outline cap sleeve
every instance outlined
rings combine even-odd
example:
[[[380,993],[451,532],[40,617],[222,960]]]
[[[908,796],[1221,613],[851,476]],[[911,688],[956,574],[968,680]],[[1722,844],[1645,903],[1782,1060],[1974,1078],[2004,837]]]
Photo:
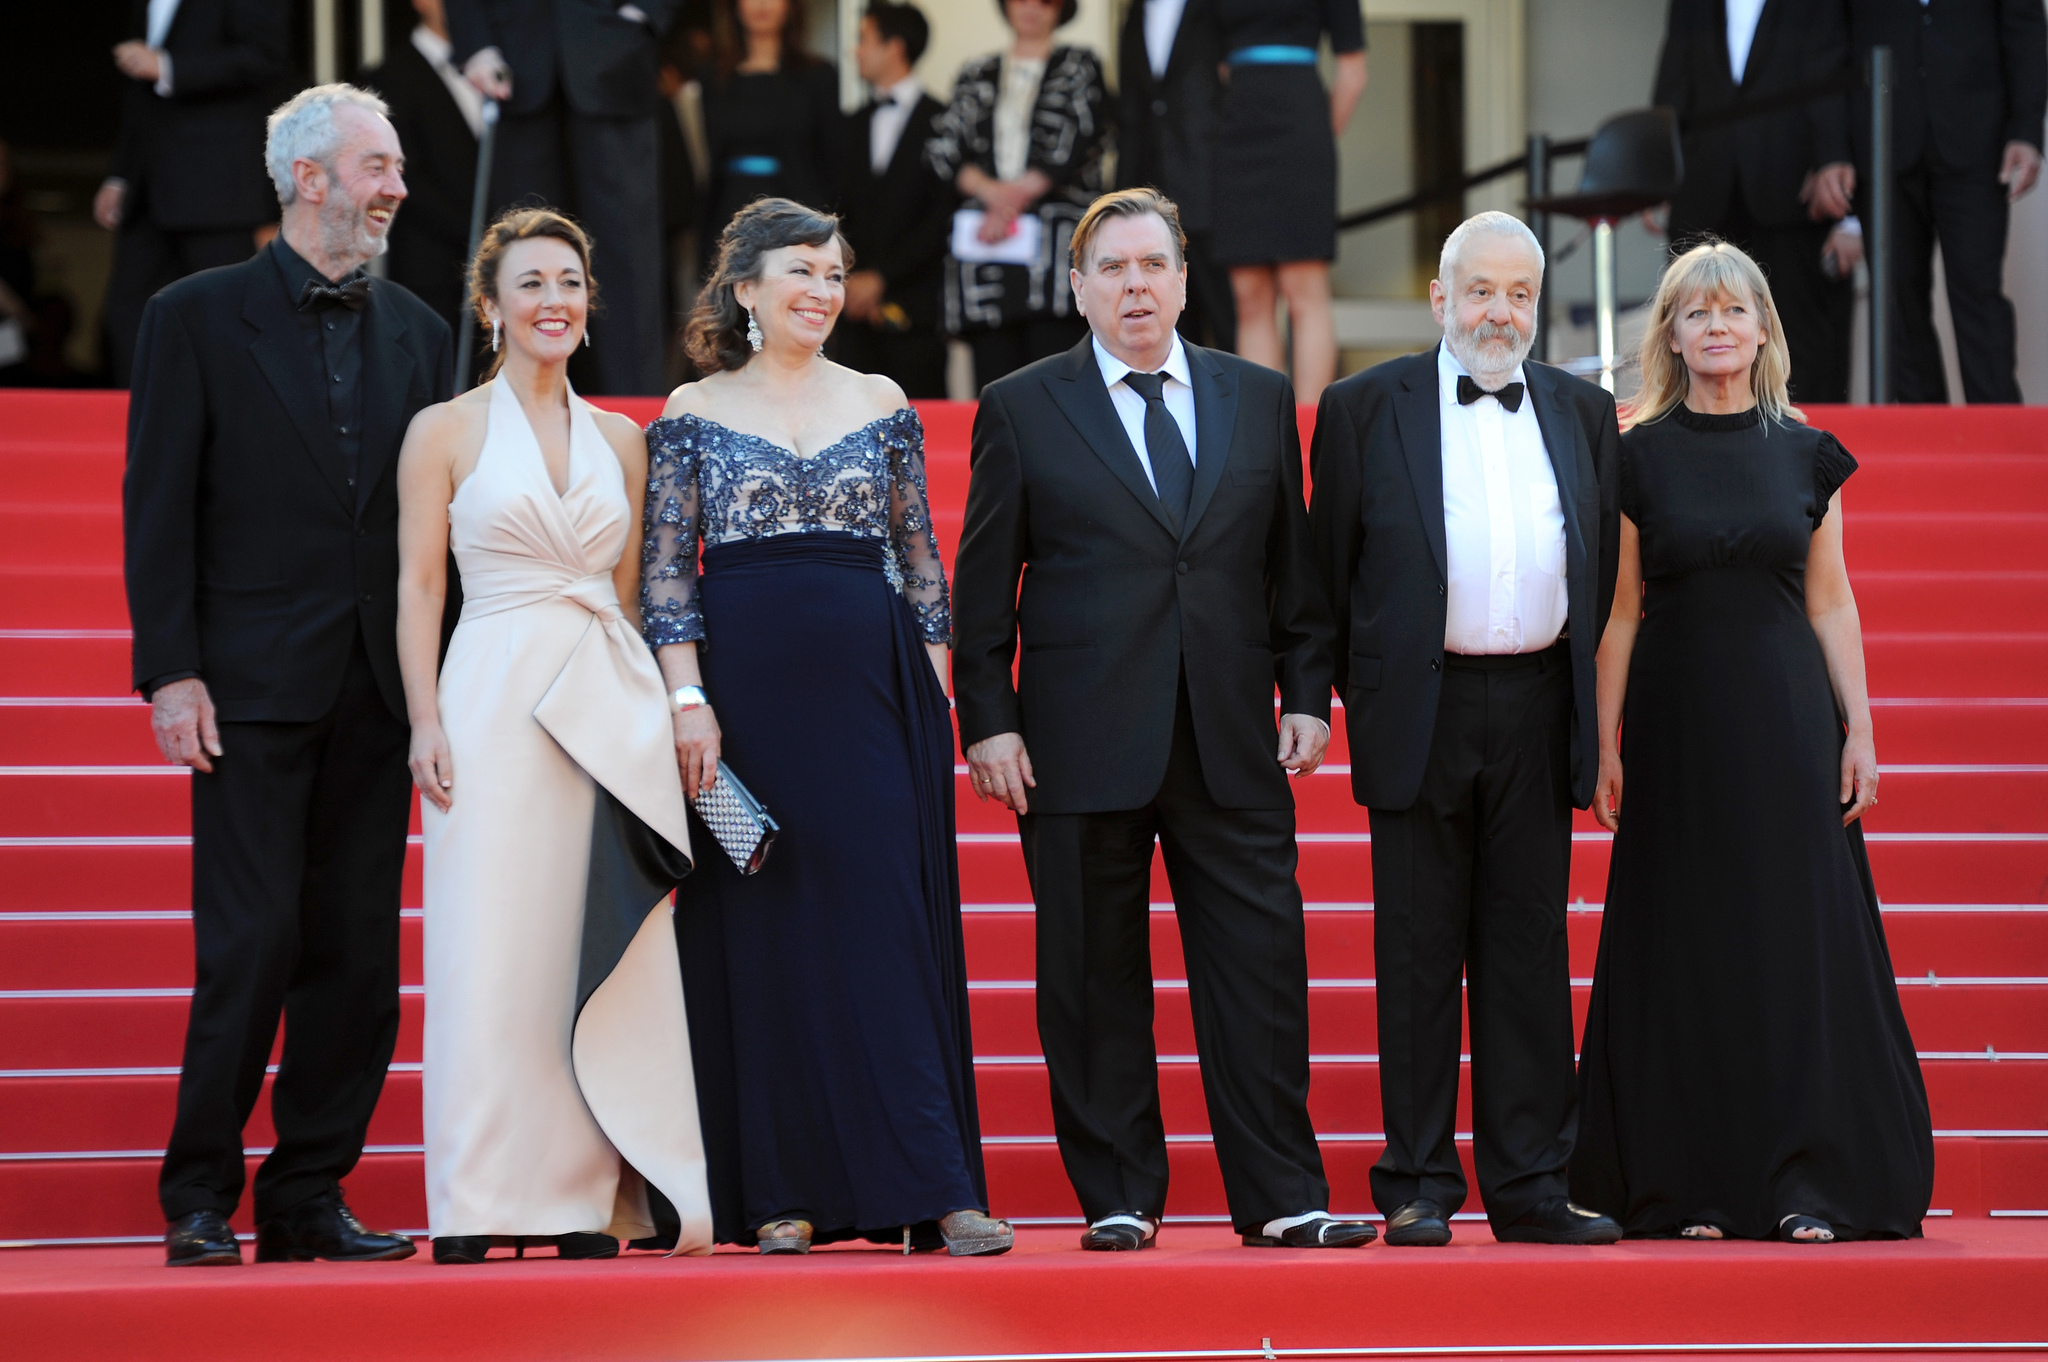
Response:
[[[1326,0],[1324,22],[1331,39],[1332,50],[1339,55],[1363,51],[1367,46],[1361,0]]]
[[[1858,467],[1857,461],[1845,450],[1830,432],[1819,432],[1814,458],[1814,483],[1815,499],[1811,515],[1814,527],[1818,529],[1826,516],[1831,499]]]

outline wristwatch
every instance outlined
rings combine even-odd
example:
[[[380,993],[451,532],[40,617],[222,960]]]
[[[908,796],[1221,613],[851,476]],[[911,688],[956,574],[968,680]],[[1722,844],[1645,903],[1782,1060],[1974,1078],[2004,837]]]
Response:
[[[678,713],[708,706],[709,700],[703,688],[697,685],[686,685],[675,689],[669,696],[669,702],[672,713]]]

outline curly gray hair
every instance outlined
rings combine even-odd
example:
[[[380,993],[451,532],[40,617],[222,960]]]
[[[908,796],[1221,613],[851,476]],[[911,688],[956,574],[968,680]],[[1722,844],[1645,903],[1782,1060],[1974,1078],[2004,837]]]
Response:
[[[333,83],[305,88],[272,112],[268,117],[265,153],[266,166],[282,206],[288,206],[298,197],[291,169],[296,160],[307,159],[332,169],[340,147],[340,135],[336,127],[335,110],[344,104],[359,107],[384,118],[390,116],[387,104],[373,93],[345,83]]]

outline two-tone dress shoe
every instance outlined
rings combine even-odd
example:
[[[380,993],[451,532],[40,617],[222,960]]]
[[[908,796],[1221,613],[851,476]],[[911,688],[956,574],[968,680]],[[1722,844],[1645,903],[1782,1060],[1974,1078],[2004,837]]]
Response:
[[[1452,1235],[1448,1217],[1439,1203],[1429,1199],[1416,1199],[1397,1208],[1387,1219],[1385,1242],[1390,1246],[1442,1246],[1451,1243]]]
[[[1342,1248],[1361,1247],[1371,1243],[1377,1236],[1377,1228],[1370,1221],[1338,1219],[1324,1215],[1286,1227],[1277,1236],[1263,1232],[1243,1234],[1241,1238],[1244,1246],[1308,1248]]]
[[[1615,1243],[1622,1238],[1622,1227],[1612,1218],[1580,1206],[1563,1196],[1546,1198],[1533,1210],[1508,1225],[1495,1230],[1495,1239],[1501,1242],[1576,1245],[1602,1245]]]
[[[1091,1222],[1081,1238],[1081,1248],[1091,1251],[1136,1251],[1155,1246],[1160,1222],[1155,1218],[1130,1212],[1114,1213]]]
[[[411,1239],[402,1235],[372,1231],[363,1226],[337,1192],[326,1193],[259,1224],[256,1261],[260,1263],[315,1260],[342,1261],[394,1261],[414,1256],[416,1247]]]
[[[198,1266],[239,1265],[242,1261],[239,1244],[225,1217],[216,1210],[198,1210],[169,1223],[165,1237],[166,1266]]]

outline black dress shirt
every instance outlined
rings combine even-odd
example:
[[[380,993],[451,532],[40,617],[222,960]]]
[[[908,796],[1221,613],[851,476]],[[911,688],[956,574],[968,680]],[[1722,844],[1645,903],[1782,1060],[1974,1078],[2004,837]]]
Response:
[[[342,305],[300,308],[300,299],[308,282],[322,287],[337,286],[362,275],[360,269],[339,280],[328,280],[293,250],[279,234],[269,247],[290,304],[296,311],[312,360],[320,366],[337,464],[350,489],[357,486],[361,452],[363,365],[360,312]]]

